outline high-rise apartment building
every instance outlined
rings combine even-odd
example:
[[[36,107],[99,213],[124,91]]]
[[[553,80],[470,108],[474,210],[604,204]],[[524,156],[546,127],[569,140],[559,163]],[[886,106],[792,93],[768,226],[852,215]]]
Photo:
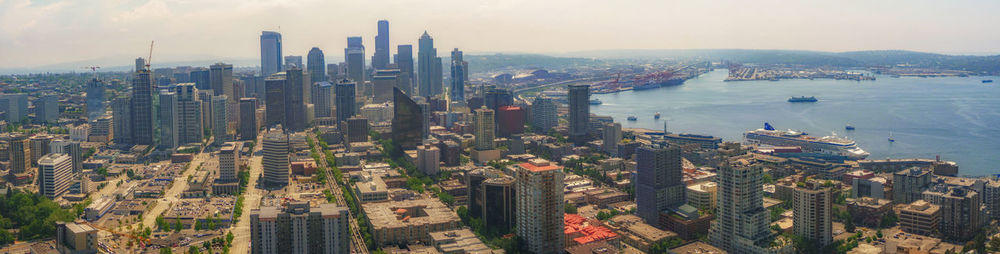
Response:
[[[532,120],[532,126],[542,133],[546,133],[551,129],[558,125],[557,104],[553,99],[543,96],[537,96],[534,100],[531,106]]]
[[[336,120],[339,122],[343,122],[357,114],[356,97],[356,83],[346,79],[339,81],[336,85],[336,94],[335,92],[336,100],[335,102],[336,106]]]
[[[399,88],[393,88],[394,98],[394,113],[392,123],[392,139],[397,146],[404,149],[413,149],[423,140],[422,135],[424,127],[424,116],[423,109],[407,95],[402,92]]]
[[[327,81],[326,74],[326,68],[325,57],[323,51],[317,47],[313,47],[309,52],[307,56],[307,66],[310,77],[310,82],[318,82]]]
[[[716,214],[716,220],[712,222],[709,234],[709,244],[731,253],[789,253],[790,245],[769,246],[770,240],[773,236],[769,227],[770,219],[768,210],[763,207],[763,169],[755,166],[732,166],[727,159],[717,172],[718,194],[718,200]]]
[[[474,121],[475,149],[480,150],[491,150],[496,148],[495,143],[495,125],[494,121],[495,115],[495,111],[485,107],[483,107],[475,110]]]
[[[39,169],[38,180],[39,194],[53,200],[61,196],[67,192],[72,183],[73,178],[72,163],[72,159],[68,154],[56,153],[51,153],[41,157],[38,161],[38,171]]]
[[[832,243],[832,225],[831,208],[833,195],[831,187],[824,187],[823,182],[815,181],[808,181],[801,185],[797,186],[793,189],[792,208],[794,212],[793,221],[793,233],[804,238],[816,241],[821,247]]]
[[[58,95],[49,94],[40,96],[34,103],[35,106],[36,122],[41,123],[48,123],[52,124],[58,122],[59,112]]]
[[[649,145],[638,148],[636,152],[637,173],[636,178],[636,195],[637,215],[651,225],[658,225],[660,212],[670,208],[674,208],[684,204],[685,200],[684,192],[686,187],[683,181],[683,173],[681,153],[680,149],[676,147],[664,147],[657,145]]]
[[[283,210],[278,207],[263,207],[250,211],[250,226],[252,246],[251,253],[255,254],[276,253],[349,253],[351,244],[349,224],[351,217],[347,208],[338,206],[334,204],[322,204],[317,207],[310,207],[309,202],[290,202]]]
[[[467,74],[467,69],[468,63],[463,60],[463,52],[455,48],[451,53],[451,74],[450,79],[451,83],[450,92],[450,99],[454,101],[465,101],[465,85]]]
[[[369,141],[369,133],[370,127],[368,119],[361,117],[354,116],[345,121],[347,130],[346,133],[345,138],[348,143],[359,142],[365,142]]]
[[[440,169],[441,155],[440,149],[435,146],[431,145],[421,145],[417,147],[417,166],[418,170],[426,175],[437,175]]]
[[[281,128],[271,128],[265,135],[263,140],[262,149],[263,155],[262,159],[263,171],[263,180],[265,184],[272,185],[279,185],[283,186],[288,184],[289,170],[289,141],[288,136]]]
[[[232,134],[229,130],[227,122],[228,115],[229,113],[227,109],[228,100],[228,96],[224,95],[219,95],[215,96],[212,96],[212,115],[213,127],[212,134],[214,138],[214,145],[221,145],[225,142],[233,141]]]
[[[419,39],[418,44],[418,61],[417,59],[418,75],[419,95],[425,97],[432,97],[442,93],[443,74],[441,62],[441,58],[437,56],[436,48],[434,48],[433,39],[426,31]]]
[[[584,85],[579,84],[575,85],[570,85],[568,94],[569,108],[569,139],[577,145],[584,145],[588,140],[590,111],[589,107],[590,95],[590,85]]]
[[[172,92],[167,90],[161,90],[159,94],[159,110],[160,136],[159,147],[162,149],[171,151],[179,146],[178,123],[178,117],[177,96],[176,92]]]
[[[623,136],[620,123],[611,122],[613,123],[605,123],[603,127],[603,141],[602,148],[605,152],[610,154],[612,156],[618,156],[617,148],[619,143],[623,140]]]
[[[175,85],[174,92],[176,95],[176,129],[178,145],[193,143],[199,144],[204,140],[204,135],[203,110],[202,100],[199,97],[199,91],[196,83],[184,83]]]
[[[83,159],[83,151],[81,147],[81,143],[77,141],[65,140],[59,139],[57,140],[53,140],[50,144],[50,153],[57,153],[66,154],[71,157],[72,165],[72,171],[75,173],[80,173],[83,169],[82,165]]]
[[[132,81],[131,112],[132,115],[130,121],[132,124],[132,142],[137,145],[154,145],[154,129],[153,106],[153,86],[152,73],[148,70],[141,70],[136,73],[135,77]]]
[[[981,195],[970,188],[950,186],[940,184],[934,186],[923,192],[922,199],[930,203],[940,207],[940,221],[938,229],[942,237],[950,240],[963,241],[971,240],[980,229],[985,225],[987,221],[984,217],[985,213],[985,208],[982,204]]]
[[[281,72],[283,67],[282,60],[283,53],[282,52],[282,41],[280,33],[269,31],[263,31],[260,37],[261,55],[261,74],[265,77],[272,75],[270,74]]]
[[[132,110],[131,106],[132,102],[131,98],[124,97],[120,97],[112,100],[112,108],[113,140],[115,144],[124,145],[132,144],[133,142],[131,111]]]
[[[240,98],[240,125],[238,129],[239,135],[241,140],[256,140],[258,131],[258,119],[256,118],[257,98]]]
[[[565,244],[564,223],[564,202],[563,182],[565,175],[560,167],[540,159],[534,159],[529,162],[516,165],[516,204],[517,236],[525,241],[527,250],[534,253],[563,253]]]
[[[390,51],[389,44],[389,22],[386,20],[379,20],[377,23],[377,34],[375,38],[375,50],[372,61],[372,65],[374,69],[386,69],[389,64]]]
[[[928,189],[931,185],[933,175],[930,170],[916,167],[906,169],[893,173],[893,201],[898,204],[908,204],[920,199],[923,197],[923,192]]]
[[[31,157],[31,164],[37,166],[37,163],[40,158],[45,155],[51,153],[51,141],[54,140],[54,137],[50,135],[36,135],[29,138],[29,142]]]
[[[7,146],[9,165],[9,172],[15,174],[26,173],[31,166],[31,155],[30,148],[31,146],[27,135],[18,133],[7,134],[4,138],[7,141],[8,147]]]
[[[335,95],[335,86],[329,82],[325,81],[315,83],[314,93],[313,95],[314,113],[316,118],[329,117],[333,117],[333,111]]]
[[[225,182],[234,182],[238,180],[237,175],[240,170],[240,151],[242,148],[242,142],[226,142],[221,147],[219,153],[219,180]]]

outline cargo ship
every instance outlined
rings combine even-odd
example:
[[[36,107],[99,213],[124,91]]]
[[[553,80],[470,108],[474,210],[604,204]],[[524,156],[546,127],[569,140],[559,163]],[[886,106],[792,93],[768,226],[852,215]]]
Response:
[[[602,104],[602,100],[601,102],[600,100],[595,98],[596,99],[591,99],[589,102],[590,105],[600,105]]]
[[[820,138],[809,136],[803,132],[790,130],[784,131],[775,130],[769,123],[765,123],[764,128],[745,132],[744,135],[745,142],[749,144],[781,147],[792,146],[800,147],[805,152],[810,152],[843,156],[853,160],[859,160],[867,157],[869,153],[858,147],[854,141],[846,138],[834,136],[828,136]]]
[[[819,101],[813,96],[808,97],[802,96],[800,97],[792,97],[788,99],[788,102],[796,103],[801,102],[815,102]]]

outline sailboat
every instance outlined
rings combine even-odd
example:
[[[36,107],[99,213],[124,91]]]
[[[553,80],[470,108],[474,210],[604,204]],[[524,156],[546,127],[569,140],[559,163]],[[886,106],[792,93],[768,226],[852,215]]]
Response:
[[[889,142],[893,142],[896,140],[893,138],[892,131],[889,131],[889,135],[888,140]]]

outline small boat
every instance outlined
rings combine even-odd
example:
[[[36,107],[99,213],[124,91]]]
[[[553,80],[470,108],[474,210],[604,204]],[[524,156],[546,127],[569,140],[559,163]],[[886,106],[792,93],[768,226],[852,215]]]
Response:
[[[638,118],[635,116],[628,116],[627,119],[629,121],[637,121]]]
[[[993,81],[992,79],[988,79],[986,80],[982,80],[982,83],[992,83]]]
[[[660,112],[656,112],[654,115],[654,119],[660,119],[661,115]]]
[[[894,139],[891,131],[890,130],[888,140],[890,143],[895,141],[895,139]]]
[[[800,97],[792,97],[788,99],[788,102],[796,103],[801,102],[815,102],[819,101],[813,96],[808,97],[802,96]]]
[[[589,102],[590,105],[600,105],[602,104],[602,100],[601,102],[600,100],[595,98],[596,99],[591,99]]]
[[[845,126],[845,130],[855,130],[855,127],[853,126],[854,125],[848,124]]]

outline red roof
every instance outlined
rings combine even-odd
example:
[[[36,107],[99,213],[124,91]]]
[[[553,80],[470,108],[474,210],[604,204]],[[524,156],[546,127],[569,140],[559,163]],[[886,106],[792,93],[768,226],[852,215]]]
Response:
[[[537,166],[533,164],[529,163],[525,162],[527,163],[523,163],[519,164],[519,166],[533,172],[541,172],[554,170],[558,170],[561,168],[558,166],[551,164],[544,166]]]
[[[564,214],[564,233],[568,236],[578,233],[584,236],[573,238],[578,244],[584,244],[593,242],[617,237],[617,234],[611,230],[603,226],[595,225],[583,225],[587,220],[582,216],[575,214]]]

